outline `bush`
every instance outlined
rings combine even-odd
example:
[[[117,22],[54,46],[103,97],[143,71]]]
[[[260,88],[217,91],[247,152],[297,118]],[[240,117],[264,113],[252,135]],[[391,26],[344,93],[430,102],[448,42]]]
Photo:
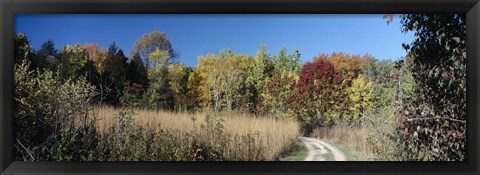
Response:
[[[47,70],[42,73],[29,70],[29,62],[24,60],[21,64],[15,65],[15,126],[16,144],[15,142],[17,160],[86,160],[90,158],[82,156],[87,152],[93,152],[97,141],[95,136],[96,132],[94,125],[95,119],[89,116],[90,105],[95,95],[95,87],[92,86],[82,77],[75,81],[70,79],[63,82],[59,79],[57,74]]]
[[[446,14],[442,15],[418,14],[402,15],[403,32],[415,31],[416,40],[410,44],[403,44],[409,55],[407,60],[411,65],[411,70],[418,86],[417,91],[417,97],[405,102],[404,109],[397,116],[400,123],[399,129],[403,137],[402,141],[405,145],[407,154],[405,160],[466,160],[466,154],[466,88],[466,16],[462,14]]]

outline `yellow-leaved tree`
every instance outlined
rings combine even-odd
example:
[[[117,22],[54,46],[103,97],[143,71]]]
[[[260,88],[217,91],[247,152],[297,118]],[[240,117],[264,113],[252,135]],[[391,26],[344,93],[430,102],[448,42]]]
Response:
[[[346,92],[348,96],[348,100],[350,100],[352,105],[351,105],[349,109],[352,113],[352,114],[351,118],[345,118],[346,120],[355,121],[359,120],[360,118],[364,116],[365,112],[369,109],[373,107],[373,102],[374,96],[372,90],[372,88],[373,82],[370,81],[366,79],[363,75],[359,75],[357,78],[352,80],[352,84],[350,87],[346,88]]]
[[[205,56],[198,56],[198,63],[193,70],[193,71],[189,76],[187,83],[187,86],[189,90],[188,94],[196,107],[204,108],[202,107],[209,107],[213,100],[213,105],[219,107],[219,103],[215,103],[220,100],[220,91],[218,91],[219,86],[217,86],[219,81],[214,77],[218,77],[222,70],[219,63],[220,59],[214,54],[208,54]]]

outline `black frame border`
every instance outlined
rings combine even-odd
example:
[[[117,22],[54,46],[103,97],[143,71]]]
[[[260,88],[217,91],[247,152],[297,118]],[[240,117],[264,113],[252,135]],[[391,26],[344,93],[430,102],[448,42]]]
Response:
[[[479,0],[383,0],[264,0],[257,1],[251,0],[242,1],[238,0],[202,0],[201,2],[193,0],[96,0],[44,0],[40,2],[35,0],[0,0],[0,67],[0,81],[2,86],[0,92],[0,174],[120,174],[270,174],[439,174],[479,174],[479,145],[480,135],[477,130],[480,125],[478,118],[480,110],[479,104],[480,94],[478,93],[480,77],[479,73],[480,13],[480,5]],[[367,13],[467,13],[467,113],[468,117],[467,130],[469,137],[467,145],[467,160],[463,162],[313,162],[30,162],[14,161],[13,106],[13,48],[14,18],[15,14],[364,14]]]

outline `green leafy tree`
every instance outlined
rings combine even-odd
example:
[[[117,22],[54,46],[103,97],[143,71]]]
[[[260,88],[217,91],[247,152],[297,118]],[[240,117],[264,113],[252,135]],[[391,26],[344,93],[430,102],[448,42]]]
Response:
[[[265,79],[272,76],[268,73],[274,69],[268,70],[269,63],[273,68],[272,59],[266,49],[266,46],[262,44],[259,48],[254,58],[253,57],[252,67],[247,69],[247,80],[249,83],[249,87],[251,95],[250,100],[254,112],[258,112],[262,107],[262,95],[265,84]]]
[[[173,102],[174,95],[169,86],[170,79],[168,72],[168,67],[170,64],[169,62],[170,58],[170,54],[166,51],[158,48],[150,54],[148,58],[154,67],[148,70],[149,87],[148,87],[147,91],[144,95],[144,101],[146,101],[147,105],[153,108],[159,109],[163,109],[172,110],[174,106]]]
[[[85,69],[89,61],[89,57],[87,52],[85,48],[80,45],[67,45],[61,49],[58,55],[59,61],[59,65],[57,66],[57,70],[58,70],[62,79],[66,80],[70,78],[76,79],[83,75],[85,75]]]
[[[394,111],[398,108],[396,96],[397,81],[394,76],[397,72],[394,66],[394,62],[387,60],[377,60],[373,58],[368,58],[370,59],[365,60],[365,66],[363,75],[368,81],[373,82],[372,89],[374,96],[374,100],[373,113],[377,114],[386,118],[394,118]]]
[[[302,63],[298,49],[296,49],[290,54],[287,53],[287,49],[283,46],[278,52],[278,53],[274,55],[273,59],[276,70],[277,70],[282,73],[286,72],[290,72],[296,75],[299,71]]]

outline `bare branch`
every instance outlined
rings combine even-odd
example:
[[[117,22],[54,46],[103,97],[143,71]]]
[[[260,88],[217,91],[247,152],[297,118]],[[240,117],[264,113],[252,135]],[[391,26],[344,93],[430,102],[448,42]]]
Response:
[[[437,119],[448,120],[450,121],[462,123],[466,124],[466,121],[465,120],[461,120],[449,118],[444,117],[436,116],[425,117],[417,114],[414,115],[417,117],[413,118],[409,118],[405,119],[408,121],[419,120],[428,120]]]

